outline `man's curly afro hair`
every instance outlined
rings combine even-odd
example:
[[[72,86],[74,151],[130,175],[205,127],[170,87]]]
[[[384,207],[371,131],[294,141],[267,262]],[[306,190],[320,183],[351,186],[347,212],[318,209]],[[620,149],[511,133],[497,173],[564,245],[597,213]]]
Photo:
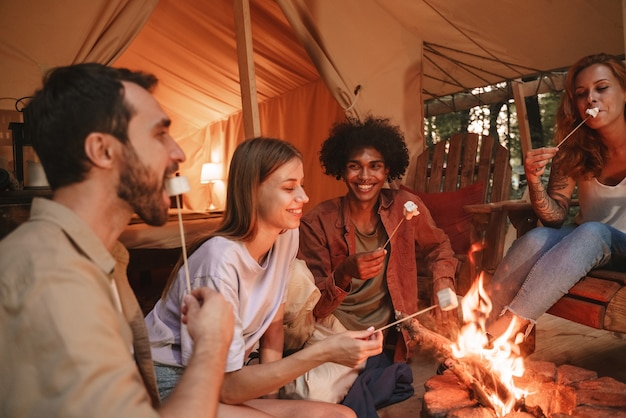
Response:
[[[319,158],[325,174],[334,176],[339,180],[344,174],[348,160],[354,153],[368,147],[373,148],[380,152],[389,171],[388,180],[401,179],[409,163],[409,153],[404,140],[404,136],[398,126],[392,125],[388,119],[369,116],[363,122],[351,117],[348,121],[335,124],[332,129],[329,136],[322,145]]]

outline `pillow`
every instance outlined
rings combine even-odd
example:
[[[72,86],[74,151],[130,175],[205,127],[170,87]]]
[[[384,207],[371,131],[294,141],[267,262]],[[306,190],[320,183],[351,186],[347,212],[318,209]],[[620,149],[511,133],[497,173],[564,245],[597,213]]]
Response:
[[[472,215],[465,212],[462,208],[466,205],[483,203],[483,185],[481,181],[452,192],[444,192],[426,193],[413,190],[403,185],[400,186],[401,189],[417,195],[424,203],[429,210],[437,226],[443,230],[448,236],[451,242],[452,248],[456,254],[465,254],[469,251],[470,245],[470,223],[472,220]]]

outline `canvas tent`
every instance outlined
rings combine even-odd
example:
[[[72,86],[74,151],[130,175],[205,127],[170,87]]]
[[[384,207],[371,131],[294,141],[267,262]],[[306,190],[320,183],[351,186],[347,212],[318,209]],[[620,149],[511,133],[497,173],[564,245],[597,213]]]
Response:
[[[322,175],[317,158],[318,147],[332,123],[347,114],[358,117],[370,113],[389,117],[403,128],[413,155],[423,151],[422,126],[423,102],[500,81],[517,79],[566,67],[583,55],[602,51],[621,55],[624,51],[624,0],[473,0],[249,0],[254,72],[252,82],[259,104],[260,133],[292,140],[306,155],[305,177],[312,204],[345,191],[341,183]],[[201,164],[210,161],[227,163],[235,145],[244,138],[233,3],[248,3],[242,0],[94,0],[87,2],[76,0],[3,0],[0,4],[0,97],[17,99],[29,95],[40,82],[41,74],[49,67],[90,60],[154,72],[161,80],[156,96],[173,119],[173,133],[189,157],[180,169],[192,182],[192,192],[186,198],[187,207],[202,209],[207,191],[199,182]],[[15,100],[0,100],[0,107],[12,110]]]

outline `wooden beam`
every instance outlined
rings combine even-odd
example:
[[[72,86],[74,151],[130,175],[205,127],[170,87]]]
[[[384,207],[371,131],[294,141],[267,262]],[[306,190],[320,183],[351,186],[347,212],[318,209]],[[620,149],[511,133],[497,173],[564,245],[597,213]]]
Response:
[[[532,148],[532,144],[529,125],[527,112],[525,103],[525,99],[523,87],[524,84],[522,80],[518,79],[513,81],[511,85],[513,92],[517,116],[520,135],[520,142],[522,150],[522,161],[527,153]]]
[[[476,106],[487,105],[500,102],[505,102],[509,100],[513,97],[513,91],[509,83],[506,87],[482,93],[478,95],[470,93],[459,93],[452,95],[425,101],[424,108],[425,117],[429,117],[469,109]],[[546,92],[563,90],[566,72],[547,75],[537,80],[522,83],[524,97],[532,96]]]
[[[238,60],[242,106],[244,129],[245,139],[260,136],[261,132],[260,127],[258,105],[255,76],[253,54],[250,15],[249,0],[234,0],[234,6],[235,30],[236,36]]]

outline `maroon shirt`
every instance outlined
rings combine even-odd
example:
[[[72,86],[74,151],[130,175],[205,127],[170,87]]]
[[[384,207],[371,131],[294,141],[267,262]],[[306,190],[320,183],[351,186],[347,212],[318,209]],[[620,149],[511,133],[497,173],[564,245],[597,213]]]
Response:
[[[382,189],[378,213],[388,236],[404,217],[404,203],[409,200],[416,202],[420,214],[408,221],[404,221],[392,238],[387,250],[390,250],[386,278],[389,291],[394,310],[407,315],[417,312],[418,288],[417,278],[418,268],[418,260],[424,260],[426,266],[420,266],[420,271],[427,269],[434,279],[446,277],[454,278],[457,264],[450,242],[446,234],[436,226],[427,208],[417,196],[401,190]],[[345,197],[339,197],[322,202],[308,212],[302,219],[300,227],[300,246],[298,258],[304,260],[314,276],[316,284],[321,292],[321,297],[314,309],[314,315],[318,318],[323,318],[334,312],[349,293],[335,285],[333,273],[339,264],[356,251],[355,234]],[[395,360],[406,360],[411,354],[408,349],[403,335],[396,348]]]

